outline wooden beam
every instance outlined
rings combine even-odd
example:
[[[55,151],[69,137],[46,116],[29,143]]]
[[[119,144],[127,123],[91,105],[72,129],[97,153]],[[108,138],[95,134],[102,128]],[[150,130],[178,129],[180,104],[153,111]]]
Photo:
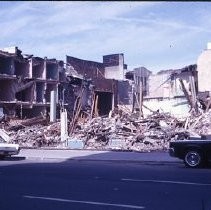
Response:
[[[179,80],[181,84],[182,89],[186,98],[188,102],[188,103],[191,107],[192,109],[192,103],[189,95],[187,90],[186,89],[186,88],[182,79],[180,78]]]

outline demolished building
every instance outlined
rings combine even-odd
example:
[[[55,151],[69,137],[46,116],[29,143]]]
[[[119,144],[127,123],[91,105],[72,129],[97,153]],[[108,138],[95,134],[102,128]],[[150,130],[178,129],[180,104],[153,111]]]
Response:
[[[69,56],[67,56],[66,67],[64,62],[54,59],[36,57],[32,55],[22,55],[22,51],[16,47],[9,47],[0,51],[0,78],[1,82],[0,95],[0,107],[1,115],[5,113],[5,116],[24,118],[32,118],[41,115],[49,115],[50,111],[51,93],[54,92],[54,97],[56,101],[57,117],[59,116],[59,110],[62,106],[67,109],[69,118],[73,116],[75,106],[79,97],[82,103],[81,107],[84,112],[93,115],[91,116],[104,115],[108,115],[111,110],[119,104],[123,104],[130,103],[130,97],[128,93],[130,86],[128,82],[124,78],[124,76],[127,66],[124,62],[124,54],[119,54],[107,55],[103,56],[103,62],[88,61]]]
[[[132,71],[127,71],[127,66],[124,62],[124,54],[119,54],[105,55],[102,62],[89,61],[69,56],[66,56],[66,63],[55,59],[42,58],[31,55],[23,56],[18,48],[10,48],[0,52],[0,78],[1,82],[0,93],[0,117],[2,117],[2,112],[10,116],[18,116],[24,120],[10,122],[7,128],[16,143],[26,146],[34,146],[36,147],[61,145],[61,125],[59,121],[50,124],[43,117],[37,118],[40,114],[47,116],[51,109],[52,92],[55,98],[58,117],[62,107],[67,110],[69,123],[68,128],[68,143],[75,143],[82,142],[81,148],[90,149],[119,149],[124,150],[147,151],[161,149],[167,149],[169,140],[177,136],[186,136],[186,127],[191,129],[199,134],[209,132],[210,128],[201,124],[202,117],[196,118],[188,118],[178,119],[178,117],[187,117],[192,109],[196,108],[198,92],[210,91],[209,86],[203,89],[203,82],[198,84],[198,79],[200,80],[205,76],[202,71],[206,72],[209,66],[208,64],[204,65],[204,70],[202,70],[200,62],[205,62],[202,58],[197,64],[189,65],[179,69],[162,70],[157,73],[153,73],[144,67],[136,68]],[[210,113],[202,116],[209,119]],[[200,69],[200,76],[197,76]]]
[[[186,117],[192,107],[196,104],[196,95],[198,91],[197,65],[195,63],[194,65],[190,65],[180,69],[163,70],[156,73],[155,74],[150,71],[144,67],[136,68],[133,71],[126,74],[126,78],[130,79],[134,81],[135,87],[134,93],[138,93],[134,97],[134,106],[140,110],[140,103],[142,103],[141,107],[145,116],[157,111],[167,112],[177,117]],[[143,98],[144,99],[140,100],[140,90]],[[195,96],[194,103],[192,96],[193,94]]]
[[[124,54],[113,54],[111,55],[107,55],[103,56],[103,62],[98,62],[85,60],[77,58],[70,56],[66,56],[66,60],[67,66],[71,66],[71,68],[79,74],[81,74],[84,79],[92,81],[92,93],[90,92],[92,100],[90,106],[92,106],[90,111],[92,117],[93,110],[95,110],[95,116],[99,116],[108,115],[110,111],[114,109],[118,104],[129,104],[131,99],[130,96],[130,86],[128,81],[124,77],[125,71],[126,73],[127,66],[124,62]]]
[[[210,80],[209,80],[211,76],[210,70],[211,68],[211,43],[208,42],[207,44],[207,48],[206,49],[202,51],[197,60],[198,78],[198,98],[200,102],[203,109],[207,111],[210,108],[211,104],[211,87]]]
[[[59,63],[56,59],[52,59],[36,57],[32,56],[25,58],[21,55],[21,51],[16,47],[7,50],[10,52],[0,51],[0,80],[1,84],[0,93],[0,106],[5,114],[8,116],[13,117],[17,116],[21,118],[27,118],[34,117],[40,115],[45,115],[49,112],[50,104],[50,97],[51,91],[58,92],[59,76]]]

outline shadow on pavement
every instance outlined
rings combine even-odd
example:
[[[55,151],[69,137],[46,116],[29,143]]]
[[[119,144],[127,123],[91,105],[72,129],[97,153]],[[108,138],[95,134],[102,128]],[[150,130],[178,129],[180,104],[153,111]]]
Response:
[[[25,157],[23,153],[18,156],[9,157],[0,162],[0,178],[2,182],[0,189],[0,209],[5,210],[15,209],[17,207],[22,210],[58,210],[74,209],[81,210],[89,210],[91,209],[104,210],[128,209],[108,206],[92,205],[95,202],[102,203],[111,203],[136,206],[140,205],[149,206],[148,200],[152,197],[156,200],[159,193],[163,196],[162,192],[170,192],[177,196],[179,200],[184,197],[189,192],[187,187],[181,190],[179,185],[165,185],[162,183],[154,183],[147,185],[148,183],[123,181],[123,179],[146,180],[175,180],[178,182],[189,182],[198,183],[202,182],[209,183],[210,177],[210,170],[202,169],[187,169],[182,162],[172,163],[170,161],[165,165],[144,165],[137,162],[117,161],[112,161],[109,159],[116,158],[114,152],[104,152],[97,154],[85,153],[76,157],[76,153],[70,157],[65,159],[53,158],[56,151],[50,151],[48,155],[52,158],[37,158],[29,159]],[[166,198],[164,199],[166,207],[161,209],[170,209],[171,203],[175,201],[175,197],[168,197],[168,206],[166,203]],[[128,153],[128,158],[137,158],[143,154],[135,153],[132,157],[132,153]],[[178,202],[179,207],[171,208],[173,210],[182,209],[183,203]],[[203,189],[197,188],[197,195],[204,193]],[[192,197],[188,199],[184,199],[185,204],[191,203]],[[198,210],[198,206],[187,209]],[[153,205],[149,210],[154,209],[158,209]],[[40,151],[36,151],[38,157],[41,153]],[[159,158],[159,154],[151,154]],[[84,203],[88,201],[92,204]],[[157,203],[161,202],[158,198]],[[116,155],[125,155],[121,153]],[[101,161],[93,161],[97,159]]]
[[[5,157],[1,159],[0,160],[3,161],[19,161],[24,160],[27,158],[23,156],[24,157],[17,156],[13,156],[11,157]]]

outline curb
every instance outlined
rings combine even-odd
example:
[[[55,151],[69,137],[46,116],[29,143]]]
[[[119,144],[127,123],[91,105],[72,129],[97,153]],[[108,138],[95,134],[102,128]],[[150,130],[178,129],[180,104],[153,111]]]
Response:
[[[178,160],[176,161],[159,161],[151,160],[153,161],[147,160],[118,160],[112,159],[114,160],[108,159],[96,159],[78,158],[70,158],[54,157],[56,158],[50,157],[25,157],[25,159],[30,160],[57,160],[70,161],[87,162],[108,162],[125,163],[132,163],[148,165],[160,165],[173,164],[177,164],[182,162]]]
[[[21,149],[34,150],[48,150],[65,151],[89,151],[106,152],[128,152],[141,153],[145,153],[160,152],[164,152],[168,153],[168,150],[158,150],[144,151],[128,150],[112,149],[82,149],[66,148],[62,148],[46,147],[20,147]]]

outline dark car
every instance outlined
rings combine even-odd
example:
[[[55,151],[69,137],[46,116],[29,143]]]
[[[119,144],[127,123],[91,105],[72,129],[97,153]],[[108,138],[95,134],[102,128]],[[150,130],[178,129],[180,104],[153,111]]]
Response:
[[[169,146],[169,152],[170,156],[179,158],[183,160],[184,160],[185,165],[192,168],[200,167],[205,165],[209,162],[211,161],[211,140],[210,136],[203,136],[200,138],[193,138],[182,140],[178,140],[170,141]]]

